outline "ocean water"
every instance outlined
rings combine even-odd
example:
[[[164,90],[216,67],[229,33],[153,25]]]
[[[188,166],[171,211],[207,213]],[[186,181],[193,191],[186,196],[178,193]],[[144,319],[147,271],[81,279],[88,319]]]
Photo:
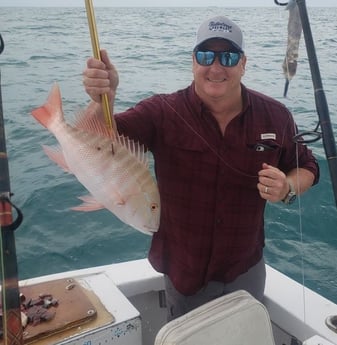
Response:
[[[24,212],[24,222],[16,232],[16,242],[20,279],[81,268],[146,257],[151,238],[126,226],[105,210],[89,213],[74,212],[68,209],[79,203],[77,197],[87,193],[74,177],[62,171],[44,155],[40,144],[55,144],[55,139],[31,117],[30,111],[44,102],[53,83],[57,82],[61,88],[65,115],[69,118],[86,105],[89,100],[82,87],[82,73],[87,58],[92,55],[85,8],[0,8],[0,30],[6,45],[4,53],[0,57],[3,104],[10,169],[12,200]],[[313,130],[318,121],[306,51],[302,39],[297,75],[291,82],[287,100],[283,98],[284,79],[281,68],[286,46],[288,12],[276,6],[268,8],[194,8],[96,8],[96,17],[101,46],[107,49],[120,74],[120,84],[116,106],[117,111],[125,109],[143,98],[158,92],[170,92],[188,85],[192,79],[191,56],[196,26],[207,17],[222,13],[236,21],[243,29],[246,40],[247,70],[243,81],[247,86],[265,93],[285,103],[293,113],[300,130]],[[318,159],[321,170],[321,182],[301,197],[297,203],[289,207],[282,204],[268,204],[266,211],[266,260],[270,265],[336,302],[337,271],[336,266],[337,242],[337,215],[322,142],[309,144]],[[337,8],[308,8],[322,78],[335,134],[337,130],[336,64],[337,34],[336,18]]]

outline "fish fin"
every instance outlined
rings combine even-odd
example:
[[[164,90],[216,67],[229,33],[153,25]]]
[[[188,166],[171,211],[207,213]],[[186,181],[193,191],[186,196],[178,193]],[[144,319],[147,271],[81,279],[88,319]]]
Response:
[[[67,164],[64,157],[62,150],[60,146],[53,147],[42,145],[44,151],[47,156],[58,165],[65,171],[69,173],[72,173]]]
[[[79,129],[106,137],[112,140],[115,140],[116,136],[116,135],[113,130],[109,129],[102,120],[101,120],[94,115],[88,113],[84,111],[79,111],[75,116],[75,118],[73,122],[74,126]]]
[[[144,145],[134,141],[127,137],[114,132],[107,127],[104,122],[95,116],[86,112],[79,112],[76,116],[74,121],[74,125],[78,128],[92,133],[101,135],[110,139],[113,141],[117,140],[120,144],[127,148],[128,150],[134,157],[148,168],[148,157]]]
[[[93,211],[94,211],[106,208],[103,204],[99,203],[92,195],[87,195],[85,196],[77,197],[84,202],[81,205],[70,208],[73,210],[86,212]],[[120,198],[117,198],[116,205],[121,206],[125,204],[124,200]]]
[[[71,208],[71,210],[86,212],[95,211],[106,208],[105,207],[105,206],[98,202],[94,197],[90,195],[88,195],[84,196],[78,197],[79,199],[83,201],[83,202],[81,205],[77,206]]]
[[[61,95],[59,87],[57,83],[54,83],[48,97],[46,102],[42,106],[37,108],[32,111],[32,114],[37,121],[41,123],[44,127],[48,128],[55,118],[63,118],[62,105]]]
[[[119,135],[117,138],[119,143],[128,149],[128,150],[137,160],[143,164],[148,168],[149,167],[148,156],[146,153],[146,150],[144,145],[134,141],[129,138],[122,135]]]

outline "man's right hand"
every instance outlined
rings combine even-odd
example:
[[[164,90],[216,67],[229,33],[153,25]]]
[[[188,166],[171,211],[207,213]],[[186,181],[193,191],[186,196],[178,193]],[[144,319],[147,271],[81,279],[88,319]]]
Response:
[[[101,97],[104,93],[108,95],[109,100],[113,102],[115,96],[119,81],[118,73],[114,65],[110,61],[109,57],[106,50],[101,50],[101,61],[92,57],[87,60],[87,68],[83,72],[83,83],[86,91],[93,101],[101,104]]]

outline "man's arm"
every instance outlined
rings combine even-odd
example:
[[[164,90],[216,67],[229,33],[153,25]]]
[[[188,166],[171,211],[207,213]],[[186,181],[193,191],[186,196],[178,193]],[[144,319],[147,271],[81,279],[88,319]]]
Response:
[[[292,188],[295,192],[297,196],[303,193],[307,190],[313,185],[315,178],[314,174],[310,171],[306,169],[302,168],[292,169],[287,175],[277,168],[267,164],[263,162],[262,170],[259,171],[259,182],[257,186],[260,193],[261,197],[271,202],[276,202],[284,200]]]

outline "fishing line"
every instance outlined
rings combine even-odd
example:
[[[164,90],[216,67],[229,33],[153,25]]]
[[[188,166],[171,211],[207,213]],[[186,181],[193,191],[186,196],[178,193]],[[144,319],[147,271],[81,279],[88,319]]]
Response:
[[[164,103],[179,117],[192,132],[193,133],[205,144],[206,144],[209,149],[214,153],[217,158],[229,168],[235,172],[241,175],[251,178],[258,178],[258,175],[251,175],[244,172],[232,166],[225,161],[225,160],[217,151],[202,135],[196,131],[190,123],[165,99],[162,94],[159,94],[159,96]]]
[[[304,322],[306,322],[306,312],[305,289],[305,283],[304,254],[304,242],[303,225],[301,207],[301,195],[299,169],[300,169],[299,158],[299,144],[307,142],[300,137],[304,132],[302,134],[298,132],[295,122],[293,120],[293,132],[298,134],[293,137],[293,141],[296,146],[295,154],[296,156],[296,183],[298,190],[298,200],[299,230],[300,241],[301,255],[301,274],[302,284],[303,312]],[[202,142],[206,144],[213,153],[229,168],[233,171],[243,176],[254,178],[258,178],[258,175],[253,175],[247,174],[228,164],[225,160],[217,151],[201,134],[197,132],[189,122],[167,101],[163,95],[159,94],[160,98],[184,123]],[[291,117],[289,114],[288,120],[285,124],[282,137],[281,148],[282,148],[284,143],[288,128],[290,127],[289,122],[291,121]]]
[[[285,8],[288,12],[288,19],[287,32],[288,30],[286,52],[282,65],[283,73],[286,79],[285,84],[283,96],[285,99],[287,96],[288,90],[290,82],[296,73],[299,55],[299,50],[301,35],[302,37],[303,27],[301,21],[299,9],[297,5],[295,0],[291,0],[285,3],[281,3],[276,0],[273,1],[279,6],[287,6]],[[319,120],[315,129],[311,131],[304,131],[297,134],[294,139],[296,142],[305,144],[312,143],[316,142],[322,138],[322,134],[317,130],[320,126]]]
[[[224,165],[230,169],[238,174],[246,177],[253,178],[255,179],[259,177],[258,175],[252,175],[244,172],[231,165],[226,161],[224,157],[219,154],[216,148],[211,145],[202,135],[203,134],[198,133],[188,121],[169,103],[162,94],[158,94],[162,101],[181,119],[185,124],[203,143],[207,145],[207,146]],[[287,121],[285,124],[282,137],[279,156],[279,159],[282,153],[282,148],[284,143],[287,127],[288,129],[288,124],[290,120],[290,116],[289,116]]]
[[[283,3],[274,0],[275,4],[281,6],[285,6],[289,13],[288,26],[288,33],[286,53],[282,66],[283,72],[286,78],[283,97],[287,97],[289,82],[296,73],[298,54],[299,44],[300,36],[301,38],[302,27],[297,6],[294,1]],[[314,142],[321,139],[321,133],[318,132],[319,122],[313,131],[302,131],[295,135],[293,139],[296,145],[296,183],[298,191],[298,216],[299,222],[298,226],[300,247],[300,257],[302,294],[303,312],[303,321],[306,322],[306,302],[305,295],[306,297],[305,283],[306,279],[304,263],[304,250],[305,252],[304,243],[303,220],[302,214],[300,182],[299,169],[299,144],[306,144]]]
[[[298,142],[296,142],[296,164],[297,168],[296,173],[296,182],[298,190],[298,206],[299,228],[300,243],[301,255],[301,267],[302,289],[303,311],[303,320],[306,324],[306,307],[305,294],[306,296],[305,289],[305,281],[306,275],[305,277],[304,258],[304,245],[303,224],[301,201],[300,177],[299,174],[299,157]]]
[[[303,221],[301,209],[302,206],[300,192],[300,179],[299,148],[299,144],[305,144],[314,142],[320,139],[321,135],[318,131],[319,123],[313,131],[298,132],[295,121],[293,123],[293,132],[294,134],[293,141],[296,146],[295,150],[296,168],[296,182],[298,190],[298,197],[299,237],[301,256],[300,254],[301,266],[302,291],[304,323],[306,319],[305,283],[306,277],[305,271],[304,249],[304,242]],[[217,148],[212,146],[204,137],[202,134],[195,130],[191,124],[166,100],[164,96],[159,95],[162,100],[182,121],[203,143],[207,145],[207,146],[212,152],[226,166],[236,173],[251,178],[258,178],[258,176],[245,173],[227,162],[218,152]],[[289,114],[289,118],[286,125],[285,124],[282,140],[281,151],[287,134],[286,131],[290,128],[289,123],[291,117]],[[275,3],[281,6],[287,6],[289,2],[281,3],[275,0]]]

